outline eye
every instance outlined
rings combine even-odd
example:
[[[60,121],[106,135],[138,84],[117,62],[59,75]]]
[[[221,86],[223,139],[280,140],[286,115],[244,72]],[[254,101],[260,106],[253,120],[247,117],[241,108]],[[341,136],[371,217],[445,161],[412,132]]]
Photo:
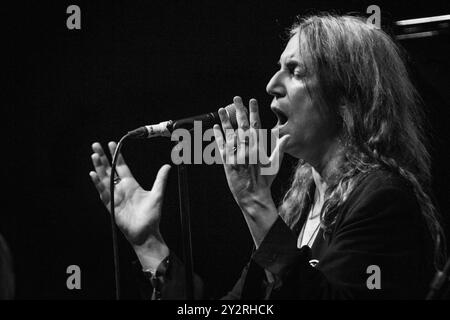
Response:
[[[290,74],[297,78],[301,78],[305,76],[305,69],[301,67],[298,63],[288,63],[286,66]]]

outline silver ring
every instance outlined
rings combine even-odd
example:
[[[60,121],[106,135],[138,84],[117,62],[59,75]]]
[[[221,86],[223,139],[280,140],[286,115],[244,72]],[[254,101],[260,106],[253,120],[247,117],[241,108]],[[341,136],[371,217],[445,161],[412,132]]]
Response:
[[[240,147],[241,146],[243,145],[245,149],[246,146],[248,146],[248,142],[246,141],[240,141],[237,145],[233,147],[233,151],[236,152]]]
[[[116,184],[120,183],[121,179],[119,176],[116,176],[114,179],[114,185],[118,185]]]

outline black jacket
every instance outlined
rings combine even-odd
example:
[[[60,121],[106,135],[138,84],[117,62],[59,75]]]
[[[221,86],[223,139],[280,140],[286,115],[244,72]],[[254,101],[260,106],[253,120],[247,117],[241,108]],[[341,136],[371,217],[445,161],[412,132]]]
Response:
[[[257,250],[253,252],[252,257],[234,287],[223,299],[425,299],[434,271],[431,239],[412,188],[406,180],[392,173],[380,170],[368,174],[352,192],[344,204],[338,209],[337,218],[332,234],[325,237],[322,231],[319,232],[311,248],[307,247],[297,248],[297,239],[301,224],[291,230],[280,217],[276,221]],[[184,264],[171,252],[170,263],[161,289],[162,299],[184,299]],[[195,298],[203,298],[200,278],[195,277]],[[275,276],[276,281],[269,283],[266,276],[267,270]],[[142,277],[141,283],[148,282]]]

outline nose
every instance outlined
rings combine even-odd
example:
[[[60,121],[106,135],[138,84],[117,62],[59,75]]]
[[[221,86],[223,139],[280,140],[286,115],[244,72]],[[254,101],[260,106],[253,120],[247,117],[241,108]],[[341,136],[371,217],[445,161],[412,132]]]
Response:
[[[277,71],[270,80],[266,87],[266,89],[267,93],[277,98],[283,97],[286,93],[286,91],[281,78],[281,71]]]

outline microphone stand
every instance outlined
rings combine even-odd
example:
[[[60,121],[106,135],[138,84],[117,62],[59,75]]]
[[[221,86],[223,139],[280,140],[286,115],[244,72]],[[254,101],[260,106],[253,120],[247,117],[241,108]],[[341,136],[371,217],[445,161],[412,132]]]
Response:
[[[183,259],[185,266],[185,294],[187,299],[193,300],[194,296],[193,291],[193,269],[192,246],[191,236],[190,217],[190,211],[189,194],[188,181],[187,166],[182,163],[177,166],[178,176],[178,181],[179,201],[180,211],[181,231],[182,243]]]

